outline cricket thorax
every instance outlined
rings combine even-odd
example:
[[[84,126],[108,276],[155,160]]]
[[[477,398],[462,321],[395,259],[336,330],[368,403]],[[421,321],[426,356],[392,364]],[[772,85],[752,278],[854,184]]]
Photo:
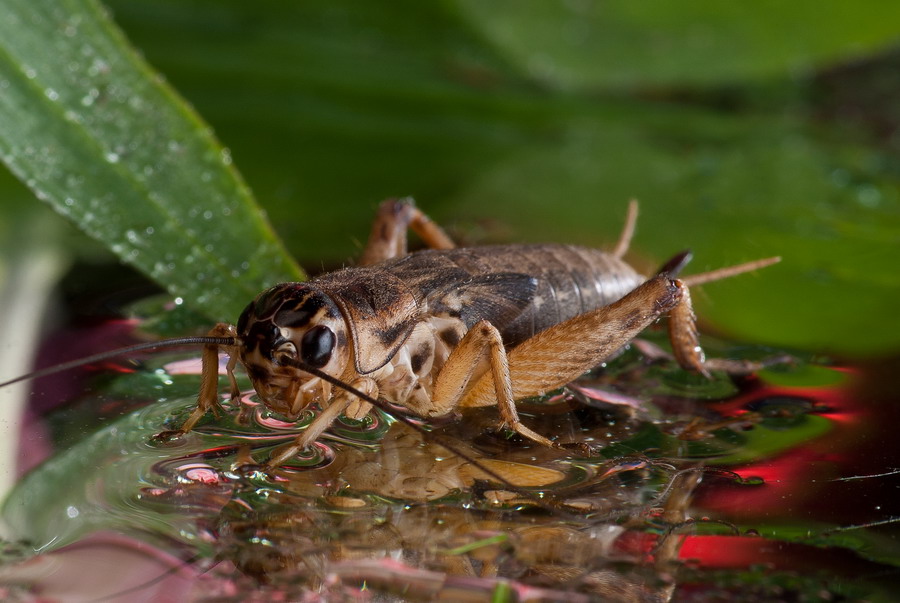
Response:
[[[263,292],[244,310],[238,322],[237,331],[241,343],[240,358],[261,400],[268,408],[292,418],[312,402],[323,403],[331,397],[331,385],[301,370],[298,366],[301,362],[335,376],[340,376],[347,364],[350,354],[346,325],[339,309],[328,296],[308,285],[300,283],[283,283]]]
[[[387,364],[372,375],[377,383],[380,395],[386,400],[403,405],[421,416],[435,416],[431,402],[435,377],[441,370],[450,354],[465,334],[466,326],[462,320],[456,318],[441,316],[429,316],[417,324],[403,345]]]

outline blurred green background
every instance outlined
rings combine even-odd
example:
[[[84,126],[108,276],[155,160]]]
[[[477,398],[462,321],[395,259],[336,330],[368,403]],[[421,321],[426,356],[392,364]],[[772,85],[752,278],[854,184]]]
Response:
[[[694,292],[698,312],[709,328],[741,340],[849,356],[883,356],[900,350],[900,314],[894,308],[900,280],[900,4],[891,1],[745,3],[509,0],[490,2],[472,0],[316,3],[221,0],[114,0],[106,3],[126,38],[210,126],[228,152],[223,155],[202,125],[140,61],[91,0],[73,0],[62,7],[45,0],[7,0],[11,12],[0,27],[0,143],[5,161],[31,188],[77,220],[120,257],[133,262],[213,320],[233,321],[258,287],[297,274],[256,216],[234,168],[240,171],[292,256],[312,271],[339,266],[357,255],[378,201],[407,194],[463,242],[560,241],[602,246],[615,242],[630,197],[641,200],[641,215],[630,259],[649,270],[685,247],[696,252],[690,273],[777,254],[783,264]],[[98,246],[57,223],[31,193],[6,173],[0,180],[7,264],[26,262],[20,224],[34,220],[61,257],[98,258]]]

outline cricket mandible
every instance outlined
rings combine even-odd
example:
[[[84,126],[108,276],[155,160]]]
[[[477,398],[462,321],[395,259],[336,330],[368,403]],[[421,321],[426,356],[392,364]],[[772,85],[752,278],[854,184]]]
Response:
[[[611,357],[663,314],[669,317],[669,333],[674,357],[683,368],[708,376],[711,368],[736,373],[757,370],[762,363],[705,358],[699,340],[688,287],[765,267],[779,261],[777,256],[678,279],[674,278],[690,257],[687,252],[675,256],[651,279],[640,275],[622,259],[629,246],[637,216],[637,204],[632,200],[621,236],[612,252],[560,244],[512,245],[457,248],[447,234],[407,199],[382,202],[358,266],[322,275],[305,282],[279,284],[261,293],[243,312],[236,325],[220,323],[210,331],[203,353],[202,383],[197,406],[179,430],[165,435],[187,433],[208,412],[218,413],[218,352],[229,354],[227,369],[233,399],[240,394],[233,372],[238,360],[245,368],[262,404],[293,420],[310,404],[318,404],[323,410],[290,444],[280,447],[265,465],[270,469],[279,466],[317,440],[340,414],[360,420],[373,408],[371,403],[332,383],[342,382],[361,393],[397,404],[424,418],[441,417],[457,409],[497,405],[502,424],[529,440],[551,448],[555,443],[521,423],[515,401],[559,388]],[[407,253],[407,230],[413,230],[430,249]]]

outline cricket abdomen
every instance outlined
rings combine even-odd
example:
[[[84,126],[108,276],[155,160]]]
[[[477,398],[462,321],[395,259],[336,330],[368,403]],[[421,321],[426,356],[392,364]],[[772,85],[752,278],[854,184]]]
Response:
[[[503,286],[499,295],[516,297],[516,288],[528,288],[528,303],[515,315],[501,308],[494,315],[472,316],[471,322],[488,318],[500,331],[506,346],[511,347],[554,325],[591,310],[617,301],[645,280],[621,259],[599,250],[569,245],[537,244],[465,248],[449,250],[425,250],[377,266],[402,279],[423,304],[443,291],[464,291],[468,283],[477,283],[481,288],[472,292],[469,300],[462,299],[463,307],[471,307],[479,301],[476,297],[489,288],[492,276]],[[489,302],[481,314],[491,314],[492,306]],[[515,280],[515,275],[526,275],[531,279]]]

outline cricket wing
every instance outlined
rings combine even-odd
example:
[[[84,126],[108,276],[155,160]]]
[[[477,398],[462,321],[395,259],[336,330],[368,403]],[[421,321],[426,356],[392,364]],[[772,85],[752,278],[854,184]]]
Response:
[[[437,316],[444,315],[462,320],[468,329],[481,320],[486,320],[501,331],[523,313],[532,302],[538,285],[537,279],[531,275],[516,273],[496,273],[473,277],[456,285],[439,289],[426,297],[426,302],[429,314]]]

